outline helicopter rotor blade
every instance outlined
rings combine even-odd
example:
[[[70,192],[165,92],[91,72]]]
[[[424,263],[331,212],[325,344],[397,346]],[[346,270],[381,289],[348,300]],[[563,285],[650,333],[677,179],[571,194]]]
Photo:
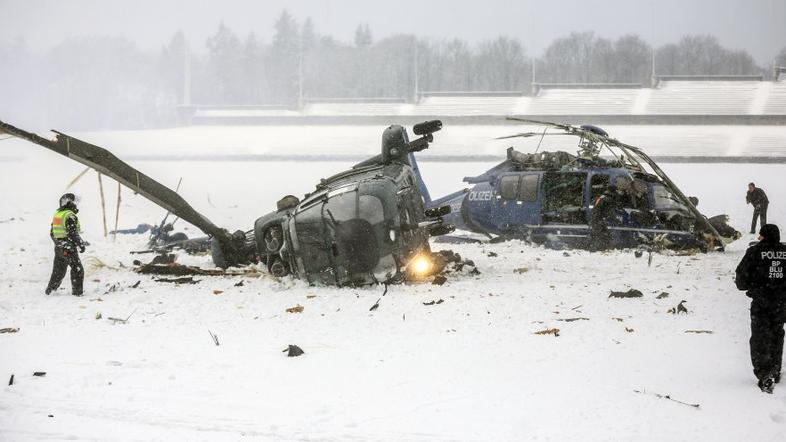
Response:
[[[528,119],[524,118],[516,117],[506,117],[506,120],[532,124],[539,125],[551,126],[563,129],[564,130],[574,130],[579,129],[574,126],[545,121]]]
[[[493,138],[495,140],[499,140],[520,137],[524,138],[536,136],[567,136],[565,135],[571,136],[576,134],[568,133],[552,133],[532,132],[527,132],[505,136]]]

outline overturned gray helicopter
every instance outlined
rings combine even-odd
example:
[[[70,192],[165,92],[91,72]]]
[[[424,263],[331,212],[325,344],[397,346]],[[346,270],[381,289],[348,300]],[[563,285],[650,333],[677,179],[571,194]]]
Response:
[[[478,176],[463,179],[473,186],[432,201],[424,184],[421,191],[426,198],[426,208],[450,205],[452,210],[444,219],[459,229],[481,233],[496,239],[519,238],[557,248],[570,247],[596,249],[637,247],[643,245],[673,249],[723,250],[725,244],[739,238],[741,234],[727,224],[728,217],[720,215],[708,219],[696,209],[698,200],[686,197],[676,185],[650,157],[640,149],[612,138],[602,129],[589,125],[579,127],[510,117],[514,121],[547,126],[543,131],[521,133],[498,138],[503,139],[520,137],[538,139],[538,149],[545,136],[573,136],[579,141],[576,155],[564,151],[524,153],[508,148],[506,160]],[[608,193],[607,213],[602,212],[595,206],[604,192]]]
[[[266,264],[269,271],[276,276],[291,274],[310,283],[343,286],[401,282],[409,276],[424,276],[441,269],[439,254],[431,253],[428,240],[429,236],[449,233],[454,229],[441,218],[449,212],[449,207],[426,209],[417,184],[417,165],[413,153],[428,148],[435,132],[441,129],[442,121],[434,120],[415,125],[412,130],[420,138],[410,141],[404,128],[395,124],[383,132],[381,153],[345,171],[323,180],[302,201],[293,196],[286,196],[278,202],[277,210],[257,219],[252,230],[231,232],[216,225],[194,209],[179,195],[121,160],[107,150],[56,131],[57,137],[52,141],[0,121],[0,131],[32,142],[90,167],[116,180],[154,203],[195,226],[209,236],[213,262],[222,268],[259,262]]]

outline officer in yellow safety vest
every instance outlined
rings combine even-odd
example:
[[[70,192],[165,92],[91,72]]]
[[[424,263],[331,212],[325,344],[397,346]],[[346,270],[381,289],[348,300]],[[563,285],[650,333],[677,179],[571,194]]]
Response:
[[[84,269],[79,258],[79,252],[85,252],[85,247],[90,244],[80,238],[81,226],[76,214],[78,213],[75,195],[71,193],[66,193],[60,198],[59,207],[53,217],[50,230],[50,235],[55,245],[55,254],[53,268],[50,280],[45,292],[48,295],[59,287],[69,267],[73,296],[82,296],[83,290]]]

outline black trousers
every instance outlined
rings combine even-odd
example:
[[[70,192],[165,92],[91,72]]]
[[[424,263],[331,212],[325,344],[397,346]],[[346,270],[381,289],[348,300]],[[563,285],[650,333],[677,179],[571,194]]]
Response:
[[[786,322],[786,304],[769,302],[755,299],[751,304],[751,325],[750,354],[755,376],[760,380],[768,376],[775,376],[781,372],[784,340],[784,322]]]
[[[55,246],[55,254],[52,273],[47,288],[50,292],[56,290],[60,285],[69,267],[70,267],[70,275],[72,290],[72,294],[77,295],[81,295],[83,291],[84,270],[78,252],[61,246]]]
[[[756,233],[757,218],[760,218],[760,225],[762,226],[767,223],[767,213],[768,205],[762,205],[762,206],[754,208],[751,224],[751,228],[750,233]]]

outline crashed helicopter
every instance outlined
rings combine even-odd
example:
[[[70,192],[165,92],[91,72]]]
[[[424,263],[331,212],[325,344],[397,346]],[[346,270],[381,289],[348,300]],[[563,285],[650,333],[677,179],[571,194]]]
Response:
[[[556,248],[578,248],[593,249],[592,217],[595,203],[605,191],[614,198],[614,214],[606,220],[605,234],[610,236],[609,246],[613,248],[651,247],[677,250],[696,249],[703,251],[723,250],[724,245],[740,237],[740,233],[727,225],[728,216],[722,215],[708,219],[696,209],[697,200],[687,197],[651,158],[639,148],[613,139],[602,129],[588,124],[580,127],[511,117],[512,121],[545,126],[543,132],[527,132],[501,137],[497,139],[522,138],[539,139],[538,149],[545,136],[570,136],[578,139],[578,149],[576,155],[565,151],[522,153],[510,147],[507,151],[507,159],[481,175],[463,178],[473,186],[431,201],[427,188],[421,179],[421,192],[426,198],[426,207],[433,208],[449,205],[452,209],[444,220],[462,230],[480,233],[496,240],[517,238]]]
[[[420,137],[410,141],[405,128],[394,124],[383,131],[381,153],[346,170],[323,180],[302,200],[290,195],[279,200],[276,210],[257,219],[252,230],[231,232],[216,225],[196,210],[175,192],[127,164],[105,149],[56,131],[56,139],[50,140],[0,121],[0,131],[34,143],[88,166],[116,180],[147,199],[198,228],[208,236],[214,265],[224,268],[262,262],[274,276],[292,275],[313,284],[343,286],[402,282],[412,276],[416,279],[439,271],[445,264],[438,253],[430,252],[428,237],[452,232],[453,227],[443,220],[450,207],[426,208],[417,183],[417,164],[413,154],[428,148],[435,132],[442,128],[441,120],[434,120],[414,125],[413,132]]]

